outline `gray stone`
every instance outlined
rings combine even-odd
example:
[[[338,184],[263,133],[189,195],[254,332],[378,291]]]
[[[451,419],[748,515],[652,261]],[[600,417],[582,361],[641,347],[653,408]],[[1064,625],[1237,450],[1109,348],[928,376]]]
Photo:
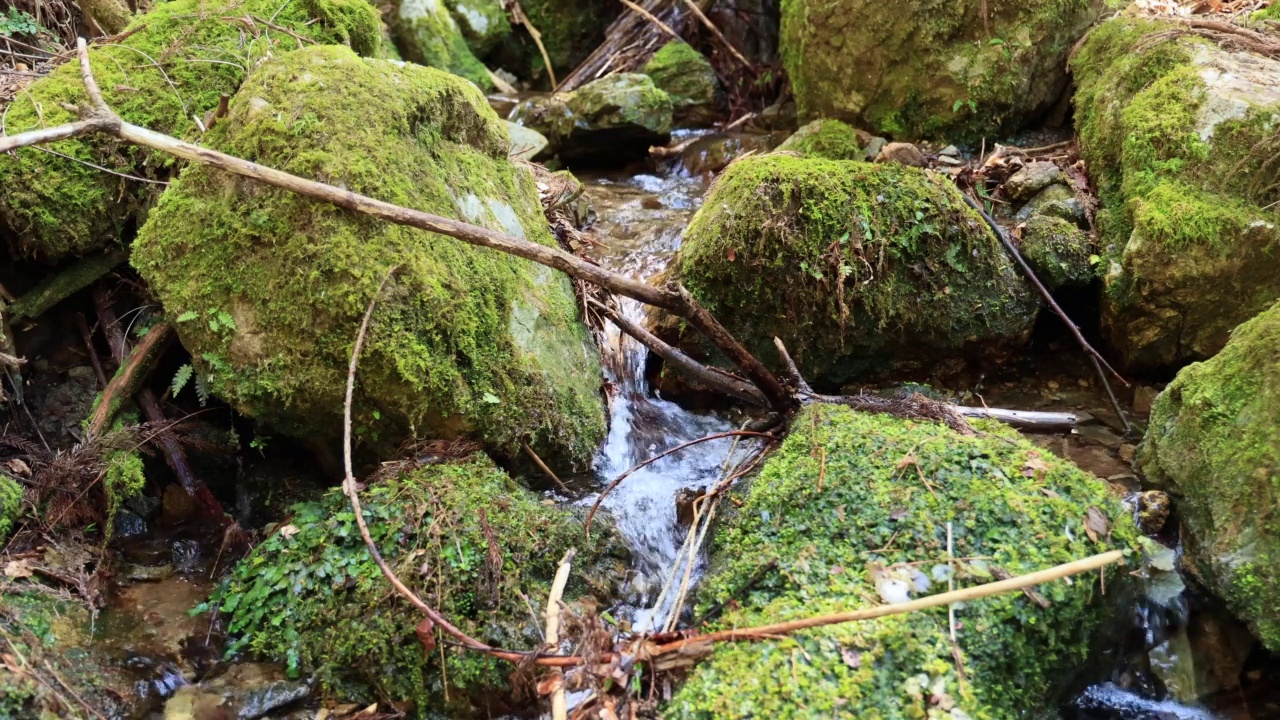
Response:
[[[1060,169],[1055,163],[1047,161],[1037,161],[1029,164],[1009,177],[1003,187],[1004,193],[1014,200],[1024,201],[1031,198],[1048,186],[1063,181],[1063,175]]]
[[[884,146],[876,156],[874,162],[879,163],[896,163],[911,167],[927,167],[927,162],[920,150],[914,145],[910,143],[893,142]]]
[[[1017,213],[1015,217],[1018,222],[1025,222],[1035,215],[1043,214],[1044,209],[1052,203],[1068,203],[1073,201],[1078,205],[1074,192],[1064,184],[1054,184],[1046,187],[1028,201]],[[1067,210],[1069,213],[1069,206],[1064,206]]]
[[[872,136],[868,142],[865,149],[865,159],[868,161],[873,161],[884,147],[888,144],[888,140],[882,137],[876,136]]]
[[[510,121],[502,121],[510,136],[511,146],[509,157],[520,160],[530,161],[537,157],[545,151],[549,145],[549,140],[539,132],[535,130]]]

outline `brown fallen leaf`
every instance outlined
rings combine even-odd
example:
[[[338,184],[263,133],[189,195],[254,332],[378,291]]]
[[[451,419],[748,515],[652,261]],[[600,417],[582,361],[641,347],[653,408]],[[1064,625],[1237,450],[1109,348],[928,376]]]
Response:
[[[1032,477],[1038,479],[1042,478],[1046,472],[1051,468],[1037,453],[1031,452],[1023,467],[1023,475],[1026,477]]]
[[[23,578],[32,576],[33,572],[27,559],[9,561],[5,566],[4,571],[4,575],[10,578]]]
[[[16,458],[11,458],[4,463],[10,472],[20,477],[27,478],[31,477],[31,469],[23,460]]]
[[[539,696],[547,696],[559,690],[564,685],[564,678],[562,674],[556,673],[538,682],[536,686],[536,691]]]
[[[1110,525],[1108,519],[1100,509],[1095,506],[1091,506],[1087,512],[1084,524],[1086,533],[1093,542],[1098,542],[1099,537],[1109,537],[1110,531]]]
[[[287,524],[279,528],[279,533],[283,538],[288,539],[300,532],[300,529],[296,526],[292,524]]]
[[[437,645],[436,639],[434,635],[434,622],[429,618],[424,618],[416,627],[415,632],[426,653],[431,653],[436,649]]]
[[[862,652],[845,648],[841,650],[841,656],[844,663],[849,667],[853,669],[857,669],[861,667],[862,661]]]

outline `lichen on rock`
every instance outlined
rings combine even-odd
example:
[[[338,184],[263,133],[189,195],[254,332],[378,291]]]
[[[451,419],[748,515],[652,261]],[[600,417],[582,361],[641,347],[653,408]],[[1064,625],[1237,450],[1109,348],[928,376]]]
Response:
[[[736,600],[711,629],[742,628],[850,610],[878,603],[946,592],[949,579],[962,587],[1031,572],[1132,544],[1135,532],[1123,506],[1103,482],[1029,443],[1007,428],[985,423],[979,436],[963,437],[939,424],[858,413],[844,406],[814,405],[795,418],[789,436],[743,493],[741,505],[713,539],[710,571],[698,596],[701,607],[729,599],[768,561],[777,567]],[[957,646],[952,647],[947,607],[793,633],[790,638],[716,644],[713,657],[698,664],[664,710],[667,718],[879,718],[884,720],[1040,717],[1054,709],[1054,695],[1069,672],[1087,660],[1090,635],[1108,615],[1092,576],[1037,586],[1047,607],[1018,592],[974,600],[956,608]],[[1090,513],[1110,526],[1110,532],[1085,529]],[[1107,570],[1108,593],[1123,573]],[[948,524],[953,534],[953,563],[948,562]]]
[[[1072,62],[1079,89],[1076,100],[1082,154],[1099,189],[1101,245],[1107,264],[1103,330],[1128,369],[1165,369],[1210,357],[1223,346],[1233,328],[1280,298],[1280,268],[1273,259],[1280,246],[1280,134],[1280,62],[1245,52],[1227,51],[1204,39],[1168,32],[1169,24],[1119,17],[1094,30]]]
[[[655,85],[669,95],[672,100],[674,125],[678,127],[708,127],[723,116],[724,93],[721,89],[719,80],[709,61],[700,53],[688,44],[680,41],[671,41],[661,47],[643,67],[642,72],[652,78]]]
[[[268,18],[305,38],[324,44],[349,44],[358,54],[375,54],[380,44],[377,15],[365,0],[298,0],[282,5],[276,0],[172,0],[135,19],[127,37],[114,44],[90,47],[90,62],[107,103],[126,121],[162,133],[183,137],[197,135],[196,119],[217,108],[221,95],[234,93],[250,69],[266,59],[295,50],[300,41],[257,24],[249,28],[241,18]],[[0,156],[0,222],[13,230],[16,254],[56,260],[124,241],[123,234],[142,219],[163,185],[133,181],[75,161],[95,164],[117,173],[159,181],[167,180],[178,166],[173,157],[99,137],[60,141],[46,146],[75,160],[29,148]],[[72,121],[76,116],[62,104],[87,105],[78,63],[68,61],[18,94],[6,109],[5,130],[10,134]]]
[[[854,128],[838,120],[825,119],[813,121],[800,128],[775,149],[780,152],[794,152],[802,156],[835,160],[863,160],[866,156],[866,152],[859,142],[858,133]]]
[[[436,650],[428,653],[413,632],[423,615],[392,591],[366,549],[345,496],[335,488],[318,501],[294,506],[289,533],[274,533],[233,569],[230,577],[209,602],[225,616],[234,650],[285,663],[292,673],[313,672],[324,690],[342,698],[414,703],[416,717],[490,717],[506,714],[502,703],[513,692],[507,681],[515,667],[503,661],[447,643],[443,630]],[[360,494],[372,538],[397,575],[446,618],[472,637],[509,650],[538,649],[541,633],[523,598],[545,598],[560,558],[571,546],[578,549],[565,602],[611,596],[623,576],[625,555],[605,525],[596,524],[589,539],[574,511],[545,505],[481,456],[406,471],[393,480],[376,483]]]
[[[548,462],[566,468],[586,466],[605,431],[599,359],[580,321],[568,277],[546,267],[454,239],[373,219],[200,166],[187,168],[164,195],[135,242],[134,265],[174,319],[180,337],[209,388],[243,413],[291,434],[322,439],[338,437],[351,346],[365,308],[392,267],[400,268],[371,323],[356,395],[357,441],[389,450],[408,437],[448,438],[471,434],[501,456],[519,456],[526,441]],[[546,245],[555,244],[545,221],[531,174],[508,161],[508,135],[478,89],[460,78],[434,69],[359,58],[342,47],[316,47],[289,54],[257,69],[231,104],[231,112],[203,140],[207,146],[407,207],[468,221]]]
[[[809,380],[830,388],[869,371],[926,363],[935,358],[1018,345],[1028,336],[1039,307],[1033,292],[979,216],[968,208],[949,178],[898,165],[800,158],[783,153],[745,158],[731,165],[719,178],[686,231],[671,273],[760,359],[776,360],[773,337],[781,337]]]
[[[1237,328],[1226,345],[1214,358],[1185,367],[1155,401],[1147,434],[1139,450],[1138,465],[1152,483],[1174,495],[1181,523],[1188,566],[1202,583],[1226,602],[1227,608],[1246,622],[1271,652],[1280,652],[1280,520],[1274,511],[1280,501],[1280,307],[1280,302]]]
[[[825,117],[853,122],[899,139],[980,140],[1012,131],[1052,106],[1068,85],[1063,62],[1074,43],[1104,10],[1104,0],[1026,0],[998,3],[981,1],[907,0],[898,3],[875,0],[783,0],[781,7],[781,53],[794,90],[802,122]]]

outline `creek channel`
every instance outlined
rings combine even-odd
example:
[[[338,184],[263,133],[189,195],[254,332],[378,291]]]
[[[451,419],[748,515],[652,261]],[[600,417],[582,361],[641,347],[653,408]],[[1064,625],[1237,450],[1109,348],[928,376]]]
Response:
[[[211,590],[210,559],[184,537],[143,536],[129,540],[126,555],[136,559],[154,551],[166,559],[132,564],[98,624],[95,646],[125,660],[137,678],[136,692],[151,699],[151,718],[199,718],[201,702],[257,707],[265,717],[315,718],[312,689],[304,682],[290,681],[275,666],[239,661],[193,686],[182,678],[194,668],[219,666],[208,618],[193,618],[186,613]],[[1221,643],[1208,645],[1195,639],[1228,627],[1187,592],[1174,568],[1178,549],[1170,537],[1154,540],[1159,559],[1142,583],[1143,591],[1115,598],[1117,624],[1088,668],[1081,668],[1061,711],[1065,720],[1231,720],[1280,716],[1257,711],[1259,702],[1275,706],[1276,697],[1237,702],[1234,692],[1206,692],[1223,661]],[[636,632],[661,629],[682,618],[677,603],[679,585],[694,586],[705,570],[705,552],[682,553],[689,530],[688,501],[721,480],[756,446],[726,438],[691,446],[636,471],[603,500],[632,553],[632,573],[614,615]],[[761,136],[705,136],[664,167],[582,176],[596,215],[591,257],[609,269],[649,280],[663,271],[680,245],[682,232],[700,205],[712,171],[720,169],[735,154],[769,145]],[[1034,441],[1082,466],[1129,496],[1140,486],[1127,460],[1134,447],[1120,432],[1102,391],[1078,359],[1078,350],[1063,337],[1038,332],[1032,352],[995,374],[973,378],[954,397],[959,401],[1030,410],[1084,410],[1100,420],[1069,433],[1030,436]],[[578,504],[591,505],[604,485],[633,466],[688,441],[740,427],[750,417],[730,409],[690,409],[660,397],[646,379],[647,350],[609,324],[603,334],[602,353],[610,398],[610,433],[597,458],[595,476],[575,485],[591,489]],[[621,297],[618,309],[632,320],[643,321],[644,307]],[[150,577],[144,567],[164,562],[175,570]],[[1268,664],[1259,681],[1264,685],[1280,674]],[[1210,706],[1195,705],[1197,696],[1212,695]],[[1247,659],[1233,657],[1238,672]]]

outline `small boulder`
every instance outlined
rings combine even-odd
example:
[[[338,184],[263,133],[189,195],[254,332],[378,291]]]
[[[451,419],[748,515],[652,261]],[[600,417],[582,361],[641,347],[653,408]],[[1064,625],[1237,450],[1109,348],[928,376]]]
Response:
[[[652,78],[654,85],[669,94],[673,108],[673,124],[677,127],[709,127],[724,116],[724,94],[714,70],[706,58],[685,42],[673,41],[663,45],[643,67],[642,72]]]
[[[1064,61],[1076,41],[1105,10],[1107,0],[1022,0],[995,5],[987,0],[958,0],[946,4],[919,0],[788,0],[781,4],[781,57],[790,78],[802,123],[819,118],[837,118],[900,139],[947,139],[980,142],[983,137],[1005,136],[1051,109],[1069,84]]]
[[[1079,89],[1075,104],[1083,157],[1098,188],[1101,205],[1097,218],[1106,270],[1102,328],[1107,339],[1119,353],[1122,366],[1131,371],[1172,370],[1188,362],[1210,358],[1226,343],[1232,329],[1280,299],[1280,265],[1274,258],[1280,243],[1280,163],[1270,160],[1280,154],[1276,128],[1280,121],[1280,61],[1238,49],[1229,49],[1177,31],[1177,24],[1122,17],[1104,23],[1091,33],[1071,62]]]
[[[852,127],[837,120],[815,120],[799,129],[775,149],[780,152],[794,152],[803,156],[836,160],[864,160],[866,152],[859,140],[859,132]]]
[[[874,159],[875,163],[895,163],[909,167],[926,167],[928,163],[921,151],[913,143],[893,142],[887,144],[882,148]]]
[[[1029,164],[1009,177],[1003,185],[1003,189],[1006,195],[1015,200],[1024,201],[1028,200],[1045,188],[1056,183],[1065,181],[1062,172],[1055,162],[1043,161],[1037,161]]]
[[[1025,222],[1037,215],[1044,215],[1055,217],[1074,222],[1077,208],[1083,219],[1083,207],[1079,202],[1071,188],[1064,184],[1058,183],[1049,185],[1038,192],[1018,210],[1014,218],[1019,222]]]
[[[1029,333],[1040,305],[1031,289],[980,217],[966,205],[952,181],[927,171],[898,165],[802,158],[787,154],[769,154],[737,160],[720,176],[687,229],[670,271],[757,356],[767,361],[778,357],[772,338],[781,337],[810,381],[834,386],[860,374],[905,365],[919,366],[939,357],[983,353],[1021,344]],[[686,341],[677,324],[662,319],[660,331],[678,342]]]
[[[316,501],[294,505],[290,533],[276,532],[257,546],[252,557],[240,562],[209,602],[226,617],[231,650],[243,650],[285,664],[290,673],[314,672],[322,694],[374,698],[417,707],[416,717],[485,718],[510,714],[512,690],[510,663],[442,644],[427,651],[414,630],[424,618],[412,605],[395,598],[364,545],[346,497],[336,488]],[[408,470],[361,493],[371,535],[398,576],[466,634],[499,647],[521,649],[538,646],[542,622],[530,616],[524,597],[546,598],[560,558],[571,546],[578,549],[564,602],[610,600],[611,592],[623,582],[626,555],[610,526],[597,520],[588,538],[577,510],[544,504],[481,454]]]
[[[531,161],[545,151],[549,144],[548,139],[540,133],[535,130],[513,122],[503,120],[502,124],[506,127],[510,140],[509,158],[520,160]]]
[[[485,91],[494,86],[485,67],[471,50],[460,26],[442,0],[391,0],[388,22],[400,54],[404,59],[415,63],[445,70],[466,78]]]
[[[1036,571],[1135,543],[1135,531],[1124,507],[1103,482],[1038,448],[1006,427],[985,422],[978,436],[961,436],[940,424],[858,413],[844,406],[812,405],[793,420],[790,434],[743,493],[740,506],[713,537],[709,573],[698,593],[699,608],[734,600],[709,630],[741,628],[818,616],[873,605],[873,599],[914,600],[990,581]],[[1090,641],[1111,613],[1094,574],[1039,585],[1034,594],[1010,593],[955,606],[955,641],[945,608],[807,630],[787,638],[717,644],[663,709],[664,718],[950,718],[1057,717],[1056,696],[1063,678],[1088,663]],[[745,594],[739,590],[770,561],[777,566]],[[1126,572],[1114,567],[1106,570],[1107,595]],[[955,558],[981,558],[947,562],[950,527]],[[796,702],[796,687],[803,688],[803,704]]]
[[[620,73],[596,80],[573,92],[535,98],[525,101],[515,110],[514,119],[546,136],[552,145],[550,150],[568,165],[620,165],[647,156],[649,147],[667,143],[672,125],[672,101],[667,93],[656,87],[650,76],[634,73]]]
[[[501,0],[446,0],[450,12],[473,54],[478,57],[483,57],[504,42],[512,32],[511,26]]]
[[[1022,254],[1048,289],[1054,291],[1066,287],[1086,287],[1096,278],[1090,263],[1092,251],[1089,235],[1072,223],[1055,217],[1040,215],[1028,220],[1022,230]]]
[[[1138,453],[1138,465],[1152,484],[1172,494],[1182,526],[1183,546],[1187,564],[1200,582],[1225,602],[1228,609],[1247,624],[1269,650],[1280,653],[1280,520],[1275,516],[1280,499],[1280,306],[1279,302],[1235,330],[1226,346],[1212,359],[1185,367],[1156,400],[1146,435]]]
[[[194,165],[164,195],[134,243],[133,264],[166,308],[205,385],[245,414],[287,433],[325,441],[339,436],[351,347],[364,310],[393,266],[400,270],[380,298],[360,367],[355,415],[358,440],[375,450],[390,451],[409,438],[475,437],[501,456],[523,458],[526,442],[548,463],[566,469],[587,466],[606,430],[597,353],[578,315],[569,278],[541,265],[439,235],[388,223]],[[324,46],[289,53],[258,68],[231,104],[231,112],[202,138],[205,145],[307,177],[316,177],[350,190],[554,246],[531,172],[508,161],[509,135],[475,86],[458,77],[432,68],[360,59],[346,49]]]

